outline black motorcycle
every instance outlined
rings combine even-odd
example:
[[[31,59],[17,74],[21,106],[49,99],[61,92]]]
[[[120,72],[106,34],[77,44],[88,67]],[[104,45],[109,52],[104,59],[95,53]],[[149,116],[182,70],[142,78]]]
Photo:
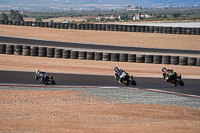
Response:
[[[137,84],[135,80],[134,80],[132,75],[130,76],[127,72],[123,72],[125,73],[123,79],[122,83],[126,85],[126,86],[130,85],[134,85],[135,86]],[[116,68],[115,71],[115,79],[118,80],[120,79],[120,74],[118,70]],[[120,71],[121,71],[121,70],[120,69]]]
[[[45,73],[47,72],[45,72],[39,71],[41,72],[35,73],[35,79],[39,81],[40,84],[44,84],[43,83],[46,85],[54,85],[57,83],[53,80],[53,76],[49,76],[49,75]]]
[[[182,81],[181,74],[174,73],[172,77],[171,82],[174,86],[181,85],[179,86],[184,86],[184,82]]]
[[[181,74],[177,74],[175,71],[172,76],[170,78],[168,82],[171,82],[172,85],[177,86],[177,85],[184,86],[184,82],[182,81]],[[165,79],[169,77],[167,76],[164,77]]]
[[[53,76],[46,76],[46,78],[42,77],[38,79],[40,81],[38,82],[42,84],[43,83],[46,85],[56,85],[56,83],[53,79]]]

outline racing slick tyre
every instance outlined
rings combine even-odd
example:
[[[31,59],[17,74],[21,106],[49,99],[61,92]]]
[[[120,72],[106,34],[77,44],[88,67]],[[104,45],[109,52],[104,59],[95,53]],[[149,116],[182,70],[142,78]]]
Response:
[[[56,85],[56,83],[53,79],[51,83],[52,85]]]
[[[131,84],[135,86],[137,84],[135,80],[134,81],[133,76],[130,77]]]
[[[6,44],[0,44],[0,54],[5,54],[6,46]]]
[[[180,86],[184,86],[184,82],[179,78],[177,78],[177,81]]]

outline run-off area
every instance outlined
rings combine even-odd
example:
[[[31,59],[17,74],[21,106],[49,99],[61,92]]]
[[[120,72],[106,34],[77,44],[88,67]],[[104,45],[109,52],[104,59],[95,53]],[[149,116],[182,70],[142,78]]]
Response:
[[[7,84],[0,84],[0,89],[13,90],[42,91],[74,91],[83,92],[85,96],[86,95],[93,96],[100,100],[108,101],[114,104],[149,104],[164,105],[179,106],[195,108],[200,108],[200,98],[199,96],[176,93],[173,93],[173,94],[167,91],[160,91],[156,89],[142,89],[130,87],[115,87],[109,86],[111,87],[87,86],[51,86],[31,85],[27,85]]]

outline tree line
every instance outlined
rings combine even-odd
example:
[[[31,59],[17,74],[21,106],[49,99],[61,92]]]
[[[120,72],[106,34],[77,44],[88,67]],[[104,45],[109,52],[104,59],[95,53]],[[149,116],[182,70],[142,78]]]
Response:
[[[19,21],[24,21],[24,20],[21,14],[17,11],[15,11],[11,9],[9,15],[4,12],[3,11],[0,15],[0,20],[6,20]]]

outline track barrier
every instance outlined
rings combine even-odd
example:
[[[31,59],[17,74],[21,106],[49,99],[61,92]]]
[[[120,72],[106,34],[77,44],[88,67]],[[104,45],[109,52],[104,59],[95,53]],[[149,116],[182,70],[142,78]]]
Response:
[[[200,28],[198,27],[194,28],[196,27],[191,28],[189,27],[176,27],[158,26],[154,26],[136,25],[131,25],[113,24],[103,24],[79,23],[66,23],[44,22],[26,21],[16,21],[0,20],[0,24],[9,25],[27,26],[38,27],[49,28],[64,29],[83,30],[89,30],[108,31],[115,31],[130,32],[134,32],[153,33],[174,34],[179,34],[196,35],[200,35]]]
[[[188,57],[182,56],[162,55],[151,55],[139,54],[119,53],[113,53],[101,52],[81,51],[76,51],[65,49],[48,47],[38,46],[18,45],[4,44],[0,44],[0,54],[10,54],[28,56],[46,57],[51,58],[60,58],[86,60],[107,61],[124,62],[128,62],[133,63],[131,62],[139,63],[143,63],[164,64],[179,65],[192,66],[200,66],[200,57]]]

